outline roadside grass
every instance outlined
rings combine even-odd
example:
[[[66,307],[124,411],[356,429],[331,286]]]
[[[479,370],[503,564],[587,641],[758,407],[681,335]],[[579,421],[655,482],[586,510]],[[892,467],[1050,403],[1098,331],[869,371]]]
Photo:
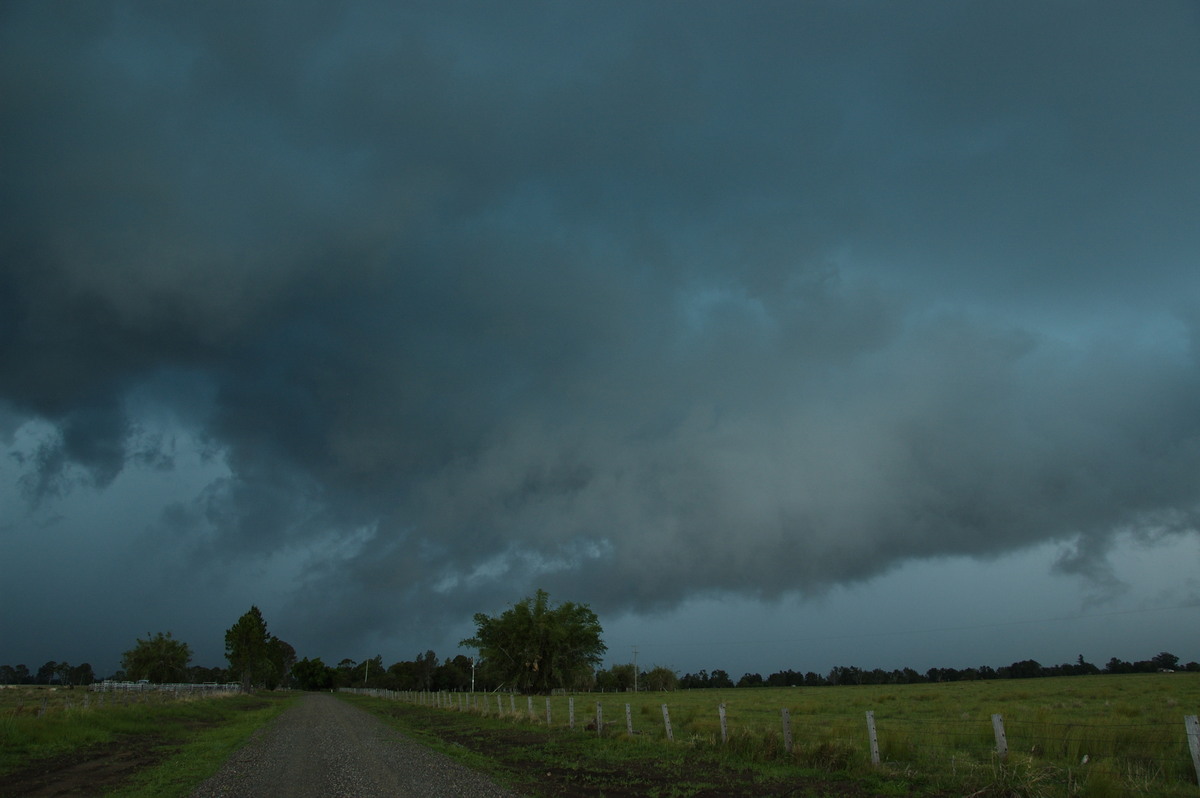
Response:
[[[276,693],[264,692],[255,697],[245,697],[255,703],[242,707],[226,706],[200,728],[188,727],[182,736],[168,744],[169,753],[159,764],[137,773],[127,785],[105,794],[109,798],[172,798],[189,794],[200,784],[213,775],[230,756],[250,739],[253,734],[298,700],[301,693]]]
[[[1200,673],[1093,676],[909,685],[694,690],[665,693],[578,694],[548,698],[502,697],[499,709],[495,697],[409,696],[429,713],[473,718],[482,730],[508,727],[541,728],[557,741],[569,723],[569,700],[574,699],[574,738],[593,741],[589,748],[571,749],[564,758],[585,757],[593,764],[620,767],[624,757],[658,756],[671,763],[678,756],[705,756],[732,768],[751,768],[769,778],[834,777],[872,786],[873,793],[1090,796],[1129,795],[1196,796],[1196,776],[1188,751],[1183,716],[1200,713]],[[865,712],[874,711],[882,765],[871,766]],[[1010,755],[998,758],[991,715],[1003,716]],[[595,718],[597,701],[603,706],[604,737],[583,728]],[[793,746],[785,752],[781,709],[789,709]],[[674,740],[667,742],[661,706],[668,705]],[[718,705],[725,704],[728,739],[722,744]],[[629,703],[635,735],[627,735],[624,704]],[[552,723],[546,729],[547,699]]]
[[[86,708],[79,699],[48,708],[39,717],[40,695],[36,693],[18,697],[5,694],[0,705],[0,778],[44,761],[87,753],[88,749],[114,744],[130,750],[156,754],[158,762],[136,774],[131,785],[114,793],[123,796],[184,795],[215,771],[226,758],[258,728],[284,710],[299,694],[259,694],[166,701],[153,697],[127,703],[113,702],[102,705],[92,700]],[[26,701],[31,695],[39,700],[35,709],[30,709]]]

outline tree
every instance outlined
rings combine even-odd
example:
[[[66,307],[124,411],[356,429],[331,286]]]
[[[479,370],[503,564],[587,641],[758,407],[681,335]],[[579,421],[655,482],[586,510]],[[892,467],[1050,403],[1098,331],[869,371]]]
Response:
[[[290,644],[270,634],[267,640],[267,657],[270,667],[265,670],[265,686],[269,689],[275,689],[281,685],[288,686],[291,670],[296,661],[296,651]]]
[[[239,679],[243,692],[249,692],[253,685],[266,683],[271,666],[267,627],[260,610],[253,605],[225,634],[225,653],[230,665],[231,674]]]
[[[71,684],[78,685],[91,685],[95,680],[95,676],[93,668],[89,663],[84,663],[69,669],[68,680]]]
[[[1151,659],[1157,669],[1161,671],[1173,671],[1177,668],[1179,661],[1179,657],[1168,652],[1161,652]]]
[[[643,680],[646,690],[651,691],[665,691],[677,689],[679,681],[675,672],[664,666],[656,666],[644,675]]]
[[[36,674],[36,683],[43,684],[50,684],[56,678],[57,670],[57,662],[51,660],[40,666]]]
[[[434,673],[433,685],[435,690],[463,691],[469,687],[471,666],[470,659],[460,654],[452,658],[448,658]]]
[[[191,682],[199,684],[206,683],[222,683],[228,680],[225,669],[216,667],[192,666],[188,670],[188,677]]]
[[[335,687],[346,687],[355,686],[355,671],[357,664],[353,659],[345,658],[339,662],[335,668]]]
[[[399,661],[388,667],[387,672],[389,681],[394,690],[418,690],[418,680],[414,663],[410,661]],[[468,672],[470,666],[468,661]]]
[[[1112,657],[1105,666],[1104,673],[1114,674],[1133,673],[1133,667],[1131,663],[1121,660],[1116,657]]]
[[[382,685],[386,672],[381,654],[376,656],[363,661],[356,664],[351,671],[348,686],[359,687],[378,687]]]
[[[482,658],[508,683],[525,693],[548,693],[556,687],[572,686],[585,680],[589,681],[607,648],[601,639],[602,629],[596,615],[588,606],[569,602],[551,607],[546,591],[539,589],[533,597],[527,597],[495,618],[479,612],[474,616],[476,635],[459,644],[478,649]]]
[[[438,666],[438,660],[437,656],[433,650],[428,650],[423,654],[418,654],[414,661],[414,669],[418,681],[419,689],[427,691],[433,689],[433,682],[434,674]]]
[[[292,665],[291,672],[299,689],[310,691],[327,690],[333,686],[336,671],[323,663],[319,657],[312,660],[305,658]]]
[[[635,666],[631,664],[620,664],[596,673],[596,687],[604,691],[622,692],[635,690]]]
[[[710,684],[711,688],[734,688],[734,683],[726,671],[719,669],[714,669],[711,675]]]
[[[187,669],[192,653],[189,646],[185,643],[172,637],[171,632],[164,633],[160,632],[143,640],[137,639],[135,647],[122,654],[122,666],[130,680],[146,680],[157,683],[179,682],[186,677]]]
[[[1010,678],[1032,678],[1044,676],[1042,665],[1035,660],[1030,659],[1018,662],[1014,662],[1008,669]]]
[[[66,661],[58,662],[55,671],[55,675],[58,683],[63,685],[72,684],[71,678],[72,666]]]

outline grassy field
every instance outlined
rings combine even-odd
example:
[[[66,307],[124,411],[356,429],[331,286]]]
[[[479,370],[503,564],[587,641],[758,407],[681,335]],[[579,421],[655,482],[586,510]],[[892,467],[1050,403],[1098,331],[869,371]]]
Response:
[[[186,795],[220,766],[254,731],[287,707],[299,694],[269,693],[215,697],[177,698],[153,691],[133,694],[97,694],[81,690],[55,690],[41,686],[0,690],[0,795],[21,795],[42,783],[43,773],[52,773],[56,785],[64,789],[71,783],[72,771],[78,769],[80,786],[89,792],[129,798]]]
[[[580,734],[627,740],[625,706],[628,702],[637,741],[712,752],[755,767],[782,766],[850,775],[876,773],[933,794],[1034,795],[1199,795],[1187,743],[1183,716],[1200,713],[1200,674],[1176,673],[832,688],[762,688],[627,694],[583,694],[550,698],[551,725],[564,728],[569,722],[569,702],[573,697],[576,728]],[[546,726],[546,698],[534,696],[532,719],[527,697],[480,696],[474,706],[494,719],[507,718],[510,724]],[[871,766],[866,711],[874,712],[882,766]],[[1009,753],[1005,761],[996,756],[992,714],[1002,715]],[[781,709],[790,713],[792,750],[785,751]],[[465,696],[442,695],[442,710],[467,706]],[[605,725],[600,735],[583,727],[595,719],[599,701]],[[674,740],[667,743],[661,705],[668,705]],[[726,708],[727,740],[722,742],[718,706]],[[413,699],[434,708],[437,699],[417,696]]]

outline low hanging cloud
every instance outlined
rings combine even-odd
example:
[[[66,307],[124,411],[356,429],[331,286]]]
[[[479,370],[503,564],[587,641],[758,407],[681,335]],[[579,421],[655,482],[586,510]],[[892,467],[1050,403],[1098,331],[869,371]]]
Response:
[[[190,571],[218,571],[232,562],[291,558],[288,616],[340,635],[382,631],[396,605],[421,618],[457,617],[541,585],[615,611],[670,607],[693,595],[727,591],[769,598],[869,578],[913,558],[997,555],[1052,540],[1072,545],[1057,567],[1104,582],[1106,541],[1123,532],[1195,533],[1200,467],[1194,259],[1200,237],[1190,213],[1200,199],[1194,100],[1200,79],[1192,6],[1089,7],[1086,20],[1040,4],[930,4],[929,13],[838,5],[522,6],[505,11],[257,6],[229,17],[151,4],[99,3],[67,15],[50,3],[8,3],[0,27],[4,175],[0,193],[0,432],[19,461],[26,503],[48,505],[74,490],[104,491],[126,469],[175,467],[172,428],[228,470],[165,507],[148,536]],[[54,430],[33,448],[13,449],[13,432],[32,419]]]

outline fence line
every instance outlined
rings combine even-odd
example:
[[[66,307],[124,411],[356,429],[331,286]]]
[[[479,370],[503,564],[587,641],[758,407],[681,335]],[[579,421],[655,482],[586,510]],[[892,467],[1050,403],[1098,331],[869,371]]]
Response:
[[[67,713],[93,710],[116,706],[126,706],[136,704],[157,704],[202,697],[215,697],[235,694],[240,691],[239,685],[188,684],[183,683],[159,684],[105,681],[87,686],[77,692],[73,688],[61,689],[52,687],[47,690],[20,696],[17,701],[0,713],[12,717],[31,714],[40,719],[52,713]]]
[[[192,694],[199,693],[217,694],[241,691],[240,683],[152,683],[145,681],[121,681],[105,680],[88,686],[88,690],[92,692],[140,692],[144,691],[184,693]]]
[[[1121,777],[1136,773],[1146,777],[1200,783],[1200,724],[1194,715],[1184,716],[1184,723],[1089,723],[1029,720],[993,715],[989,720],[889,718],[875,710],[867,710],[865,721],[855,723],[842,716],[792,714],[790,708],[782,707],[775,731],[759,726],[728,727],[733,715],[723,702],[712,709],[712,719],[700,719],[696,713],[685,713],[674,728],[667,703],[661,704],[662,724],[657,732],[653,723],[645,729],[636,729],[629,705],[625,705],[626,733],[648,734],[670,742],[691,731],[684,739],[693,745],[710,740],[713,745],[768,745],[773,737],[779,753],[800,759],[813,758],[833,764],[860,760],[875,765],[905,766],[932,760],[952,763],[952,767],[1003,761],[1012,751],[1050,766],[1102,772]],[[374,688],[343,688],[339,691],[433,707],[443,706],[436,694],[423,691],[392,691]],[[526,712],[519,712],[511,694],[507,712],[498,694],[494,706],[499,717],[551,727],[551,701],[547,697],[544,722],[533,715],[531,698]],[[454,706],[447,693],[446,707],[489,714],[487,701],[474,701],[474,694]],[[593,722],[587,724],[587,730],[604,734],[603,703],[597,701]],[[575,731],[574,696],[568,696],[568,728]]]

